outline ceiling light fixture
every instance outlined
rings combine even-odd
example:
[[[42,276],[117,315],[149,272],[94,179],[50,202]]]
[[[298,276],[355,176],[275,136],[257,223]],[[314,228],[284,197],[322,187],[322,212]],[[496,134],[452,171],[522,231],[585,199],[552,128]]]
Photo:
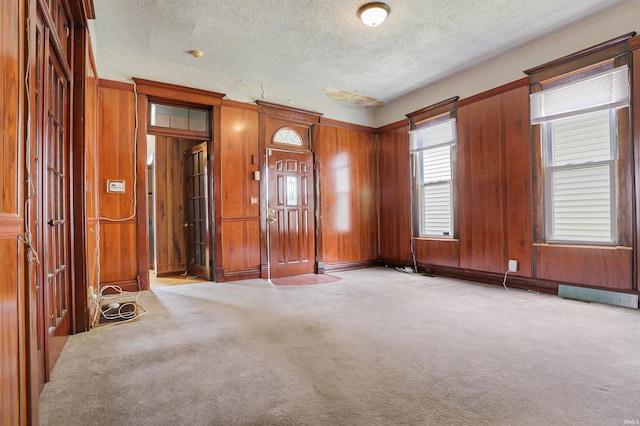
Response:
[[[204,52],[201,50],[194,50],[190,51],[191,55],[195,58],[200,58],[204,56]]]
[[[358,13],[359,18],[368,26],[377,26],[381,24],[386,18],[390,11],[389,5],[381,2],[372,2],[364,5],[359,8]]]

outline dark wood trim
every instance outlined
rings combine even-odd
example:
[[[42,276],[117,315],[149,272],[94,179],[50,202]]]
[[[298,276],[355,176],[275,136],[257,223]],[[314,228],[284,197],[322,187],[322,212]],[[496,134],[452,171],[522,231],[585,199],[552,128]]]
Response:
[[[260,269],[249,269],[251,270],[235,271],[230,272],[224,274],[224,278],[222,281],[228,282],[231,281],[235,281],[261,278],[261,274]]]
[[[503,85],[458,101],[456,105],[458,108],[486,99],[502,94],[521,87],[529,85],[530,81],[528,77],[523,78]]]
[[[149,239],[148,228],[148,197],[147,190],[148,186],[147,165],[146,161],[147,155],[146,131],[148,119],[147,115],[148,107],[148,102],[147,98],[144,94],[134,93],[135,100],[137,109],[135,127],[136,125],[136,150],[137,164],[135,164],[137,177],[136,198],[137,199],[135,216],[137,239],[137,266],[138,272],[137,279],[139,287],[138,290],[147,290],[150,288],[149,277]]]
[[[324,272],[327,273],[345,271],[349,270],[362,269],[373,267],[378,265],[378,259],[371,259],[369,260],[358,261],[352,262],[343,262],[328,264],[324,264]]]
[[[456,103],[459,99],[459,96],[455,96],[450,98],[407,114],[406,115],[412,125],[415,125],[421,122],[434,117],[450,112],[456,108]]]
[[[72,331],[81,332],[90,330],[89,315],[86,261],[87,256],[86,247],[86,232],[85,221],[86,217],[85,182],[85,119],[86,81],[86,51],[88,36],[84,26],[74,26],[72,30],[73,44],[72,54],[73,60],[73,77],[72,104],[71,108],[72,114],[76,119],[71,120],[71,162],[70,173],[71,187],[70,196],[72,226],[70,232],[73,281],[72,301],[74,308],[72,318]]]
[[[327,126],[331,127],[342,128],[350,130],[353,130],[366,133],[375,133],[376,129],[366,126],[359,125],[337,120],[321,117],[319,125],[323,126]]]
[[[226,99],[222,99],[222,107],[229,107],[248,110],[256,112],[259,110],[259,106],[255,104],[250,104],[242,102]]]
[[[320,117],[324,114],[317,112],[303,109],[289,106],[282,105],[260,100],[255,101],[259,106],[262,111],[267,112],[272,112],[276,115],[280,116],[280,113],[285,113],[284,117],[290,117],[293,115],[306,115],[313,116],[319,119],[312,122],[319,123]]]
[[[97,221],[100,225],[107,224],[115,224],[113,223],[122,224],[136,224],[137,222],[136,216],[131,218],[123,219],[112,220],[103,218],[98,219]]]
[[[223,217],[220,222],[255,222],[260,221],[260,217],[256,217]]]
[[[133,77],[135,83],[137,92],[154,98],[167,100],[171,102],[177,100],[211,106],[220,106],[223,98],[226,94],[183,86],[142,79]]]
[[[197,140],[210,140],[211,136],[207,132],[203,132],[183,129],[175,129],[166,127],[152,126],[147,125],[147,134],[177,138],[185,138]],[[153,98],[148,100],[153,101]],[[209,113],[212,111],[208,111]]]
[[[403,119],[396,122],[391,123],[376,129],[376,134],[384,133],[390,131],[396,130],[401,128],[406,127],[408,133],[410,124],[408,119]]]
[[[134,85],[130,83],[113,81],[114,80],[98,79],[98,88],[104,88],[111,89],[128,92],[134,92]]]
[[[531,69],[526,70],[523,72],[529,76],[530,84],[532,85],[564,75],[600,63],[612,60],[627,54],[629,50],[628,40],[635,35],[635,31],[624,35],[555,60]]]
[[[632,183],[634,196],[633,205],[634,228],[633,229],[633,247],[635,247],[635,252],[633,266],[632,288],[637,291],[639,290],[640,272],[640,250],[638,250],[638,245],[640,241],[640,185],[637,178],[640,177],[640,51],[636,48],[633,52],[630,59],[631,71],[631,115],[630,132],[632,139],[631,153],[633,160],[634,179]],[[634,37],[634,45],[640,46],[640,37]]]
[[[322,209],[322,194],[321,190],[322,172],[322,162],[318,153],[317,144],[320,143],[319,138],[320,126],[312,126],[311,133],[310,147],[312,152],[313,173],[314,181],[313,185],[314,189],[314,213],[315,235],[315,260],[314,271],[318,274],[324,273],[325,268],[325,264],[323,259],[324,255],[323,234]]]
[[[596,45],[587,48],[535,67],[522,71],[526,74],[530,76],[541,73],[557,66],[567,64],[565,63],[576,61],[600,52],[604,51],[613,47],[618,47],[624,43],[626,48],[628,40],[635,36],[636,32],[631,32],[618,37],[617,37]]]
[[[640,48],[640,36],[635,36],[631,38],[630,38],[628,42],[628,46],[630,51],[636,50]]]
[[[137,280],[115,280],[111,281],[101,281],[101,288],[110,285],[115,285],[120,287],[124,291],[132,292],[136,292],[140,291],[140,286]]]
[[[209,228],[209,240],[211,243],[209,249],[209,256],[211,280],[218,282],[224,282],[225,278],[222,248],[222,188],[222,108],[214,108],[211,113],[212,125],[212,136],[211,143],[207,144],[209,170],[207,177],[208,181],[209,201],[208,212],[210,216],[209,219],[212,224]]]

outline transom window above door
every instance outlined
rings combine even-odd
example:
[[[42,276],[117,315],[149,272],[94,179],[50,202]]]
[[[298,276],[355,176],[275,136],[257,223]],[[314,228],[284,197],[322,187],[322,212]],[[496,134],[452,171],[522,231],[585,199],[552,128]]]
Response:
[[[276,131],[273,137],[273,143],[283,144],[297,146],[303,146],[303,141],[299,134],[295,131],[287,127],[283,127]]]
[[[149,102],[149,126],[163,128],[209,134],[209,110],[188,107],[162,104],[154,102]]]

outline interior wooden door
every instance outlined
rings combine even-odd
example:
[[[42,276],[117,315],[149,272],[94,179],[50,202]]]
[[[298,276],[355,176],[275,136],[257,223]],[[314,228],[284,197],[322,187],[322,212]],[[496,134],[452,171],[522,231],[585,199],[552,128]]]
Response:
[[[186,207],[185,224],[187,248],[187,262],[186,269],[188,274],[197,276],[204,279],[210,280],[209,247],[209,233],[207,179],[207,143],[203,142],[185,151],[185,163]]]
[[[41,213],[40,231],[42,244],[41,251],[42,287],[44,332],[45,374],[47,378],[65,343],[70,332],[71,320],[71,281],[69,228],[70,224],[69,205],[69,143],[68,124],[69,98],[67,77],[53,49],[44,47],[45,57],[43,73],[42,126],[41,139],[37,142],[40,146],[40,170],[42,194],[39,202]]]
[[[268,163],[269,170],[268,223],[271,277],[281,277],[314,272],[315,260],[315,228],[313,186],[313,158],[311,153],[304,153],[269,150]]]

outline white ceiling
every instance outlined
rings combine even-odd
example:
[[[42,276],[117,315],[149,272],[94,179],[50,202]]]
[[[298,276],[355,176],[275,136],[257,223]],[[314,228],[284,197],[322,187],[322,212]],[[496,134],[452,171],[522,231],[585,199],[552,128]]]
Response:
[[[364,0],[94,0],[96,18],[92,30],[99,78],[125,81],[138,77],[226,93],[230,98],[246,102],[261,99],[319,111],[341,101],[327,99],[322,89],[339,89],[379,99],[387,103],[415,90],[432,84],[452,74],[467,69],[625,3],[630,0],[386,0],[392,12],[380,27],[367,27],[359,21],[356,11]],[[196,59],[188,53],[194,49],[204,50],[204,58]],[[350,108],[366,109],[349,104]]]

